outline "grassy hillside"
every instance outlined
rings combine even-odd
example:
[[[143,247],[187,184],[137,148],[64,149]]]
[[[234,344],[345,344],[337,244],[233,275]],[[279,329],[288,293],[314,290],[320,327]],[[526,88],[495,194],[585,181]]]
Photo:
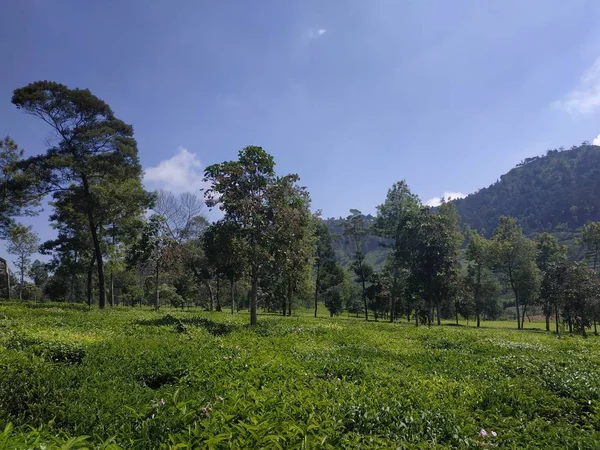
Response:
[[[411,325],[368,322],[347,317],[327,318],[260,316],[258,329],[247,328],[247,314],[232,316],[219,313],[118,309],[103,311],[43,305],[15,305],[0,305],[0,449],[41,448],[102,448],[107,449],[206,448],[600,448],[600,356],[598,338],[559,337],[534,330],[519,332],[501,328],[443,327],[415,328]],[[480,436],[480,429],[487,429],[488,437]]]

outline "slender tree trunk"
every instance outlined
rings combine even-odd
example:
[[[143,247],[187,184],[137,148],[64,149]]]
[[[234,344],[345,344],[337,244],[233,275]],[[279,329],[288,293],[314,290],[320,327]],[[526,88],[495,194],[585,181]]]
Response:
[[[428,326],[431,326],[434,319],[434,308],[433,303],[430,298],[429,301],[429,313],[428,322]]]
[[[288,284],[287,293],[288,317],[289,316],[291,316],[292,312],[292,305],[293,289],[293,285],[290,281]]]
[[[479,310],[476,314],[476,327],[479,328],[480,326],[480,315]]]
[[[69,298],[68,302],[73,302],[75,281],[77,276],[75,272],[73,272],[71,276],[70,289]],[[77,260],[78,254],[76,251],[74,257],[75,264],[77,264]]]
[[[156,256],[155,275],[155,302],[154,306],[156,311],[160,310],[159,309],[160,304],[159,283],[159,277],[160,259],[158,255]]]
[[[24,281],[24,275],[25,269],[24,260],[25,259],[21,258],[20,267],[20,283],[19,296],[19,300],[22,301],[22,297]]]
[[[456,324],[458,327],[459,323],[458,311],[455,311],[455,316]]]
[[[316,280],[315,284],[314,301],[314,315],[315,319],[317,317],[318,305],[318,295],[320,287],[320,269],[321,268],[317,267]]]
[[[216,300],[216,310],[217,312],[221,312],[222,308],[221,310],[220,293],[220,276],[217,276],[217,281]]]
[[[231,310],[232,316],[235,312],[235,282],[234,278],[231,278],[230,283],[230,288],[231,306]]]
[[[94,248],[94,252],[96,260],[98,276],[99,300],[99,308],[101,309],[105,308],[106,304],[105,278],[102,253],[95,223],[94,224],[93,216],[89,210],[88,215],[91,231]]]
[[[286,293],[281,299],[282,316],[284,316],[285,318],[287,307],[286,309],[287,291],[286,289]]]
[[[598,336],[597,325],[597,321],[595,318],[593,322],[594,328],[594,335]]]
[[[518,328],[520,331],[521,327],[520,307],[519,305],[518,296],[515,292],[515,303],[516,307],[517,321]]]
[[[113,307],[115,306],[114,295],[114,283],[113,264],[111,264],[110,273],[110,306]],[[115,239],[114,230],[115,226],[113,221],[112,228],[112,244],[114,248],[115,243]]]
[[[93,273],[93,269],[95,261],[95,256],[92,256],[87,272],[87,284],[86,288],[87,292],[87,298],[88,306],[91,307],[92,297],[92,286],[93,278],[92,280]]]
[[[252,268],[251,283],[251,287],[250,310],[250,322],[251,326],[257,326],[257,307],[258,271],[259,270],[255,267]]]
[[[365,281],[364,276],[361,275],[362,289],[363,302],[365,311],[365,318],[368,322],[368,309],[366,293]]]
[[[419,313],[418,309],[415,308],[415,326],[418,327],[419,323]]]
[[[521,329],[524,329],[524,322],[526,315],[527,304],[526,304],[524,305],[523,306],[522,316],[521,323]]]
[[[115,306],[114,297],[114,277],[113,270],[111,267],[110,274],[110,306],[113,307]]]
[[[558,305],[555,305],[555,322],[556,334],[559,334],[559,316]]]
[[[437,325],[440,326],[441,324],[440,312],[440,308],[438,304],[436,308],[437,312]]]
[[[6,268],[6,290],[7,288],[6,295],[7,295],[6,300],[10,300],[10,294],[11,290],[10,281],[10,270],[8,265],[8,261],[4,260]]]
[[[103,263],[103,259],[99,236],[96,222],[95,222],[91,206],[87,206],[87,216],[93,243],[94,251],[97,267],[99,291],[99,308],[105,308],[106,302],[105,277]],[[90,190],[88,181],[86,176],[82,175],[81,176],[85,196],[88,201],[88,205],[91,205],[90,198]]]
[[[550,330],[550,316],[551,312],[545,314],[546,324],[546,331],[549,332]]]

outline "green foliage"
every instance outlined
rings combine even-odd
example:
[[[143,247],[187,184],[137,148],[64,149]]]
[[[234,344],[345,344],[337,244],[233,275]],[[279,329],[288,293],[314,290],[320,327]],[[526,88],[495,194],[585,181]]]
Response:
[[[89,310],[48,303],[29,308],[22,304],[5,304],[0,315],[0,414],[0,449],[47,448],[162,449],[173,448],[398,448],[596,448],[600,442],[600,363],[596,338],[562,337],[529,331],[463,327],[416,328],[410,325],[367,322],[341,316],[325,320],[306,317],[290,318],[263,316],[258,327],[249,328],[242,315],[175,311],[163,315],[146,309]],[[481,429],[487,430],[488,438],[479,434]]]
[[[463,224],[479,231],[488,236],[497,226],[501,216],[511,216],[516,218],[522,225],[526,234],[546,231],[551,232],[563,230],[575,231],[587,222],[597,220],[600,216],[600,184],[600,147],[585,144],[567,151],[551,150],[545,156],[530,158],[501,177],[497,182],[463,199],[454,200]]]
[[[501,217],[498,226],[495,230],[491,245],[492,249],[493,265],[500,273],[503,281],[507,287],[511,289],[514,294],[517,316],[517,327],[522,328],[527,306],[537,300],[540,287],[541,275],[536,263],[537,259],[537,248],[535,242],[524,236],[522,229],[513,217]]]

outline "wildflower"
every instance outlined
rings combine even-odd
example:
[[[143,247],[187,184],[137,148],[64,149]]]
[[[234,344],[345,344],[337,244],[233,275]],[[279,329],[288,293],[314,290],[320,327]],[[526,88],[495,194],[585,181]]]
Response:
[[[486,430],[485,429],[481,429],[479,433],[482,437],[486,437],[488,434]]]
[[[211,412],[212,412],[212,408],[208,407],[203,407],[201,410],[203,417],[208,417]]]
[[[493,437],[497,437],[497,433],[494,431],[491,432],[491,433]]]
[[[164,406],[165,404],[165,400],[162,398],[161,397],[160,404]]]

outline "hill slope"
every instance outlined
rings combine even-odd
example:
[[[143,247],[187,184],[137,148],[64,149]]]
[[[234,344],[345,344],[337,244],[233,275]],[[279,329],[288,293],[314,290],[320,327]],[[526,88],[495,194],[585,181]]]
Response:
[[[518,219],[523,226],[525,232],[529,234],[546,231],[553,232],[574,232],[586,222],[600,220],[600,147],[586,144],[569,150],[549,150],[545,156],[529,158],[504,175],[495,183],[455,202],[463,223],[488,235],[494,230],[500,216],[509,215]]]

